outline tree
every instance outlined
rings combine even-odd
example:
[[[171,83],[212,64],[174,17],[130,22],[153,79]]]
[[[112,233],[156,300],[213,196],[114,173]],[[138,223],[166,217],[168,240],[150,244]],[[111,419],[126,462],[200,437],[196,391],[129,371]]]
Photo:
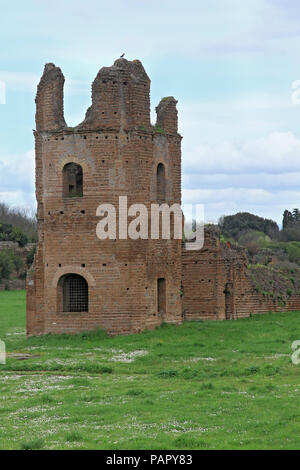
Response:
[[[294,208],[292,212],[285,210],[283,216],[283,225],[282,223],[283,228],[281,234],[281,239],[284,241],[300,241],[300,211],[298,208]]]
[[[285,209],[283,216],[283,221],[282,225],[283,229],[287,228],[288,226],[292,224],[293,220],[293,215],[290,211],[286,210]]]
[[[10,275],[13,271],[14,269],[14,265],[13,258],[10,253],[9,250],[2,250],[4,251],[0,251],[0,282],[4,279],[9,279]]]
[[[21,247],[25,246],[28,242],[28,238],[26,234],[22,232],[22,230],[10,224],[3,223],[1,224],[0,222],[0,241],[11,241],[18,242]]]
[[[276,222],[272,220],[260,217],[246,212],[242,212],[234,215],[222,217],[219,221],[219,226],[223,234],[227,237],[231,237],[238,241],[241,235],[251,230],[262,232],[272,238],[277,238],[279,235],[279,228]]]
[[[37,224],[36,215],[32,211],[19,208],[11,208],[6,204],[0,202],[0,224],[7,224],[13,226],[26,236],[29,242],[36,242],[38,238],[37,233]],[[24,243],[21,239],[20,244]]]

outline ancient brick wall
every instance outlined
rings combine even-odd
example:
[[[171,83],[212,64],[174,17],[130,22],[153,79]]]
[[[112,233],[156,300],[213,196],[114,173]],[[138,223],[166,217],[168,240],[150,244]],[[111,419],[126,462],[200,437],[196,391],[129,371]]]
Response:
[[[51,64],[47,64],[38,87],[35,137],[36,147],[36,194],[38,205],[39,242],[34,266],[27,278],[27,331],[29,335],[47,333],[74,332],[100,327],[113,334],[134,332],[157,326],[163,321],[178,323],[182,321],[182,310],[180,293],[181,279],[181,240],[99,240],[96,235],[96,226],[100,219],[95,213],[99,204],[108,203],[118,208],[120,196],[128,196],[128,205],[140,203],[145,204],[150,213],[150,204],[157,201],[157,166],[161,163],[165,167],[166,189],[165,200],[168,204],[181,203],[181,138],[177,131],[177,112],[175,98],[168,98],[163,105],[158,107],[159,130],[150,124],[150,81],[141,63],[118,59],[112,67],[105,67],[100,70],[92,86],[92,105],[87,111],[85,120],[75,128],[68,128],[63,117],[63,88],[64,78],[60,69]],[[78,274],[88,282],[88,312],[63,312],[61,278],[68,274]],[[63,171],[68,163],[74,163],[82,167],[83,183],[82,193],[69,198],[65,194]],[[158,313],[157,283],[160,278],[165,279],[166,310]]]
[[[183,243],[182,258],[182,268],[183,316],[185,320],[221,320],[225,319],[224,282],[225,269],[218,235],[213,230],[206,230],[203,249],[199,250],[186,251]]]
[[[231,271],[234,279],[232,285],[233,285],[232,294],[228,296],[232,299],[231,316],[233,319],[247,317],[252,314],[262,314],[270,312],[284,312],[300,310],[300,295],[294,294],[284,303],[280,303],[256,291],[247,271],[247,262],[243,263],[242,259],[238,255],[235,261],[231,262]],[[227,278],[228,280],[229,266],[229,262],[227,261],[226,269],[227,271]],[[225,297],[228,295],[225,290]]]
[[[273,311],[287,311],[300,310],[300,295],[292,295],[285,305],[276,303],[256,291],[247,272],[247,265],[248,261],[244,249],[235,247],[221,246],[217,231],[208,228],[205,233],[205,240],[204,247],[199,251],[186,251],[183,244],[182,261],[183,315],[185,320],[221,320],[248,317],[252,314],[265,313]]]

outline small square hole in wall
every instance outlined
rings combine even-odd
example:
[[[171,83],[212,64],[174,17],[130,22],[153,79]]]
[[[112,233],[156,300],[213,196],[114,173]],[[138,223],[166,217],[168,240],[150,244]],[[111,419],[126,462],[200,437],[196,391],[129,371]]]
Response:
[[[82,267],[85,267],[85,264],[81,264]]]
[[[85,214],[85,210],[81,210],[81,213],[84,214]]]
[[[62,211],[60,211],[60,214],[64,214],[64,212]]]
[[[61,267],[61,264],[57,265],[60,267]]]
[[[102,265],[102,266],[106,266],[106,263],[105,263],[103,264]]]

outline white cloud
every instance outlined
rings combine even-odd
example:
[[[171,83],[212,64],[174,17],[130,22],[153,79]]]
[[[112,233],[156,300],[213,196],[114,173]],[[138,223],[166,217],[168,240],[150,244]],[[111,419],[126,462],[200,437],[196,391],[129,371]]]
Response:
[[[263,137],[239,142],[228,140],[213,144],[201,144],[184,153],[183,192],[183,202],[188,203],[200,203],[205,205],[206,218],[216,220],[223,214],[230,214],[240,211],[245,211],[273,219],[281,223],[282,214],[284,210],[300,206],[300,140],[291,132],[273,132]]]
[[[291,132],[274,132],[264,137],[243,142],[224,141],[213,145],[209,145],[199,144],[192,150],[185,152],[184,157],[184,168],[186,172],[196,172],[200,174],[234,174],[257,173],[265,172],[272,174],[300,172],[300,140]]]
[[[36,75],[28,72],[23,72],[1,71],[0,69],[0,78],[6,85],[7,90],[22,91],[26,91],[33,92],[36,88],[40,78]]]
[[[5,83],[7,90],[35,93],[42,74],[42,69],[40,76],[36,74],[26,72],[0,71],[0,80]],[[80,95],[84,95],[88,92],[90,92],[91,83],[87,81],[78,79],[73,79],[66,76],[66,80],[64,88],[64,94],[72,96]]]
[[[298,9],[291,3],[281,2],[284,6],[264,0],[212,0],[208,2],[192,0],[186,3],[178,0],[137,0],[117,0],[110,2],[72,0],[72,9],[69,0],[36,1],[30,0],[19,5],[17,11],[13,4],[6,9],[6,20],[2,26],[3,34],[12,41],[11,48],[15,51],[22,49],[27,57],[34,57],[38,53],[53,57],[70,57],[76,55],[85,63],[99,62],[99,57],[106,62],[124,51],[129,55],[140,57],[161,57],[171,53],[180,56],[199,58],[205,54],[216,55],[250,53],[254,52],[260,54],[270,51],[290,50],[291,41],[299,41]],[[22,34],[23,40],[18,39]]]
[[[5,202],[11,205],[26,206],[31,208],[35,207],[34,182],[34,151],[32,150],[19,155],[0,156],[0,201]]]
[[[183,203],[204,204],[204,209],[206,222],[211,221],[216,222],[221,215],[229,215],[238,212],[250,212],[263,217],[272,219],[281,225],[283,211],[286,209],[292,209],[299,206],[300,200],[300,191],[269,191],[262,189],[249,189],[241,187],[239,188],[234,188],[202,190],[202,189],[195,190],[183,189]]]

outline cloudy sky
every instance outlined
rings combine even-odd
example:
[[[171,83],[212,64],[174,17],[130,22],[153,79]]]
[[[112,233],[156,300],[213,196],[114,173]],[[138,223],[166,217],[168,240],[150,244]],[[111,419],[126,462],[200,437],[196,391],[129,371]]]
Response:
[[[0,44],[0,103],[3,98],[3,82],[6,87],[6,104],[0,104],[0,199],[12,205],[35,207],[34,186],[34,98],[37,84],[45,62],[54,62],[61,67],[66,78],[65,89],[65,117],[69,125],[76,125],[83,119],[86,109],[90,104],[90,86],[100,67],[109,65],[124,52],[129,60],[137,58],[142,61],[151,80],[152,112],[162,96],[174,95],[178,100],[180,132],[183,136],[183,198],[186,203],[196,202],[205,204],[206,221],[216,221],[221,215],[247,211],[281,222],[283,209],[300,207],[300,106],[297,92],[300,78],[300,2],[296,0],[153,0],[116,0],[112,2],[100,0],[21,0],[0,1],[1,13]]]

